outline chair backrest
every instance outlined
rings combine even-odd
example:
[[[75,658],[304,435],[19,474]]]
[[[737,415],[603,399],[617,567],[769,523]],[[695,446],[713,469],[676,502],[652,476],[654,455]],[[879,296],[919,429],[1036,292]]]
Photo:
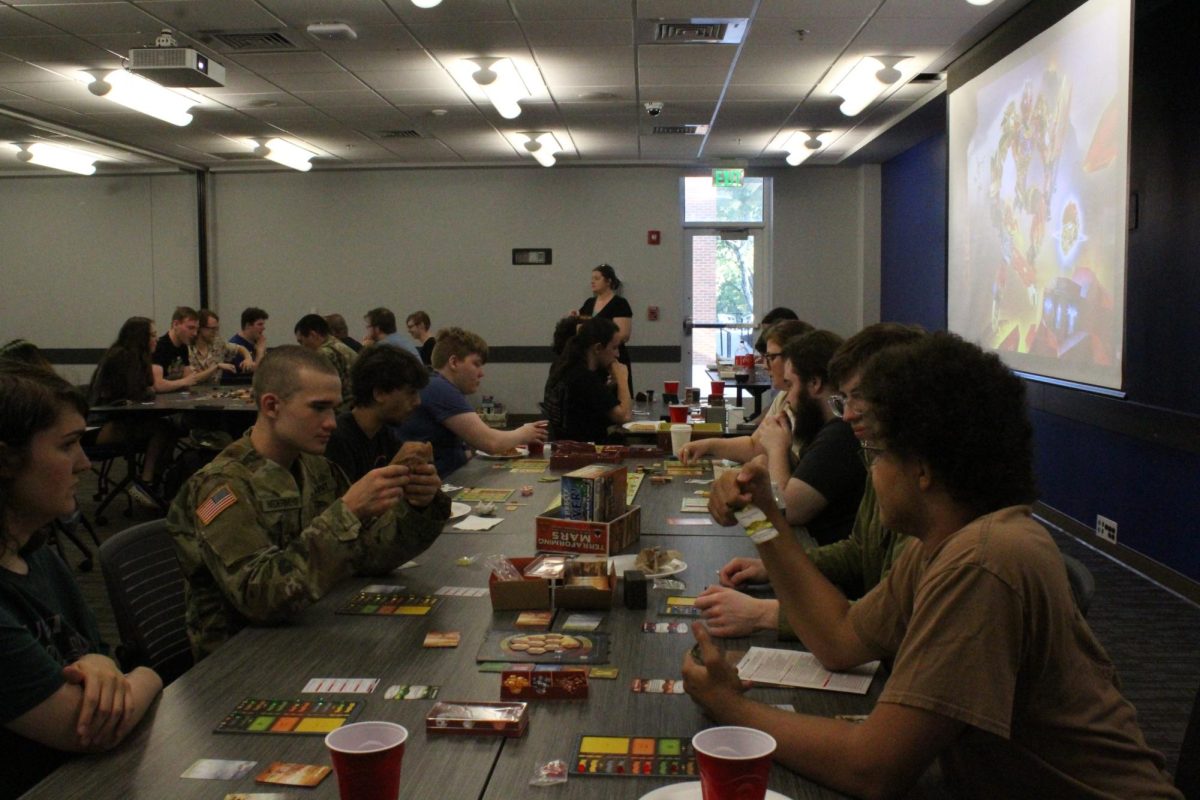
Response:
[[[153,667],[167,684],[191,667],[194,662],[186,629],[185,613],[184,578],[164,518],[134,526],[109,538],[100,546],[100,563],[124,649],[124,666],[141,665]]]
[[[1095,591],[1095,581],[1089,569],[1079,560],[1067,555],[1062,555],[1064,561],[1070,586],[1081,615],[1086,617]]]
[[[1200,690],[1198,690],[1192,708],[1188,723],[1180,749],[1175,776],[1176,787],[1190,800],[1200,800]]]

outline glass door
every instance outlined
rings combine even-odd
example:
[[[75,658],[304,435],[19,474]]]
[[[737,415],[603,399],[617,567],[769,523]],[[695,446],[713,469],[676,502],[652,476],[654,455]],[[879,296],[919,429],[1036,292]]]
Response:
[[[685,271],[687,275],[684,329],[684,374],[689,377],[689,386],[700,387],[702,395],[706,395],[709,382],[704,370],[714,364],[731,363],[742,347],[753,350],[753,324],[763,313],[755,299],[763,293],[756,285],[762,272],[759,266],[759,233],[742,230],[718,230],[690,229],[685,232]]]

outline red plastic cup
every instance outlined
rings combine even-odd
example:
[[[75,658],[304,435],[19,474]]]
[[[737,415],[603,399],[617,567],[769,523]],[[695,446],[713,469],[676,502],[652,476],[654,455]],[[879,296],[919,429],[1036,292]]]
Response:
[[[715,380],[711,382],[711,394],[719,396],[723,395],[725,390],[725,381],[721,380]]]
[[[678,396],[680,383],[677,381],[664,381],[664,393],[672,395]]]
[[[670,422],[678,424],[686,423],[688,421],[689,407],[687,404],[671,404],[669,407]]]
[[[732,726],[709,728],[692,737],[692,746],[696,754],[700,774],[702,800],[763,800],[766,794],[772,757],[776,747],[776,740],[768,734],[751,728]]]
[[[544,448],[544,443],[539,440],[529,441],[527,448],[530,456],[539,456],[543,454]]]
[[[408,732],[403,726],[388,722],[372,721],[347,724],[333,731],[325,737],[325,744],[330,751],[341,800],[398,800],[401,766]]]

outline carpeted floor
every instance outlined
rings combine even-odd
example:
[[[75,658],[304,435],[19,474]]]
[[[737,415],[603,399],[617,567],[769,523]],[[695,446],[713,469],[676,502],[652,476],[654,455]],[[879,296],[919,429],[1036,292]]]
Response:
[[[1170,592],[1070,536],[1052,530],[1061,550],[1085,563],[1095,578],[1096,590],[1088,616],[1089,623],[1118,668],[1124,694],[1134,703],[1148,743],[1165,754],[1169,771],[1174,771],[1188,716],[1200,683],[1200,608]],[[97,614],[102,633],[110,643],[119,640],[97,560],[91,572],[79,572],[80,553],[71,543],[63,542],[68,562],[74,567],[85,596]],[[108,512],[107,524],[95,526],[101,540],[133,524],[152,519],[159,515],[133,505],[131,518],[125,516],[126,503],[123,498],[114,503]],[[80,493],[82,508],[93,519],[95,481],[86,479]]]

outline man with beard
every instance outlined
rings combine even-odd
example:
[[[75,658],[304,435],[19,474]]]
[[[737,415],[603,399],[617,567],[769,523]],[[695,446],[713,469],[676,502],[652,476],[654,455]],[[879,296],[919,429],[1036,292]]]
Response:
[[[787,403],[795,417],[794,430],[789,425],[785,414],[765,419],[758,432],[760,445],[765,452],[768,472],[786,508],[786,520],[794,526],[805,526],[810,537],[820,546],[845,538],[851,530],[862,495],[866,476],[857,441],[850,426],[835,415],[828,401],[837,388],[829,378],[828,363],[843,340],[830,331],[815,331],[789,341],[783,350],[784,372],[788,388]],[[797,461],[792,462],[790,449],[794,438],[804,443]],[[733,472],[721,477],[732,480]]]

